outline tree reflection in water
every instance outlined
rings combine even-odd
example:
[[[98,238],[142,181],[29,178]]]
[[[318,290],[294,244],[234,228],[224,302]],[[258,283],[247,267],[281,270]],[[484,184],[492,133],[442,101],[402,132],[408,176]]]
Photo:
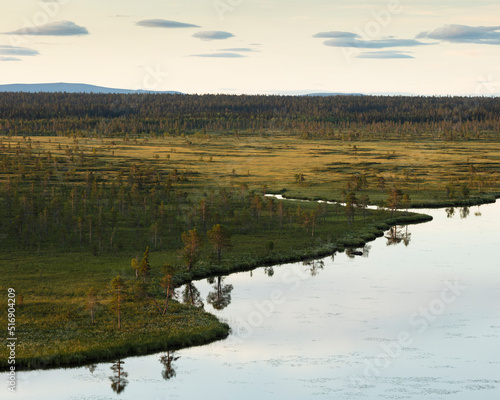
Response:
[[[408,246],[411,240],[411,233],[408,232],[408,225],[404,226],[395,226],[391,227],[389,231],[386,233],[385,237],[387,240],[387,244],[388,246],[392,245],[396,245],[403,242],[405,246]]]
[[[221,310],[227,307],[231,302],[231,292],[233,289],[233,285],[229,284],[223,285],[223,277],[219,276],[216,283],[213,285],[214,291],[209,292],[207,299],[207,303],[211,304],[213,308],[217,310]]]
[[[369,257],[369,253],[371,249],[371,246],[367,244],[363,247],[363,255],[362,255],[364,258],[368,258]]]
[[[118,359],[113,364],[110,368],[114,374],[113,376],[108,378],[112,381],[111,386],[112,390],[118,394],[123,392],[128,383],[127,376],[128,378],[128,373],[124,371],[122,366],[125,362]]]
[[[192,281],[188,283],[187,283],[182,294],[183,301],[185,304],[189,304],[198,307],[203,307],[204,305],[199,291],[195,286]]]
[[[470,214],[470,208],[468,207],[462,207],[460,210],[460,218],[462,219],[466,219]]]
[[[176,372],[173,366],[172,367],[172,362],[177,360],[181,357],[176,357],[174,356],[175,352],[171,352],[167,351],[167,354],[160,357],[160,363],[165,367],[162,371],[162,376],[164,380],[168,380],[176,376]]]
[[[455,212],[455,211],[454,207],[450,207],[452,208],[446,208],[445,211],[447,215],[447,218],[452,218],[454,216]]]
[[[470,215],[470,207],[466,206],[465,207],[461,207],[459,212],[460,218],[461,219],[465,219],[469,217]],[[447,218],[453,218],[455,214],[455,208],[451,207],[452,208],[447,208],[445,209],[447,216]],[[480,216],[481,214],[478,206],[478,212],[475,213],[476,216]]]
[[[403,237],[403,241],[406,247],[407,246],[408,246],[411,240],[410,235],[411,237],[411,233],[408,232],[408,225],[406,225],[405,228],[405,233]]]
[[[365,258],[368,258],[371,247],[370,245],[366,245],[362,248],[346,248],[345,253],[349,258],[354,259],[356,255],[357,256],[361,256]]]
[[[309,271],[311,275],[311,276],[315,276],[320,272],[318,271],[324,268],[324,261],[322,260],[313,260],[311,261],[307,261],[303,262],[303,265],[309,267]]]
[[[93,374],[93,373],[97,367],[97,365],[95,364],[88,364],[90,365],[86,365],[85,368],[88,369],[91,374]]]

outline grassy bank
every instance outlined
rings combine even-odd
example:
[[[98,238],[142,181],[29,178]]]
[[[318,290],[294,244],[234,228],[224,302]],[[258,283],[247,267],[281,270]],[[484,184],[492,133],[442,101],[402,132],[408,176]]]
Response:
[[[17,370],[54,368],[86,365],[92,363],[108,361],[131,356],[136,356],[206,344],[227,337],[230,329],[227,325],[218,321],[216,317],[199,309],[180,304],[172,305],[168,318],[161,318],[153,311],[125,311],[122,317],[126,322],[120,331],[115,328],[115,319],[105,313],[97,313],[98,321],[96,326],[89,326],[87,316],[78,312],[76,308],[68,310],[65,318],[51,307],[47,309],[45,305],[39,303],[21,307],[18,313],[18,340],[16,364]],[[1,370],[8,368],[2,353]]]
[[[341,252],[348,248],[362,247],[367,243],[379,237],[383,236],[385,232],[393,226],[423,223],[431,221],[432,217],[428,215],[415,213],[399,213],[392,217],[385,213],[386,218],[371,218],[369,222],[359,224],[351,229],[344,229],[343,233],[338,232],[333,241],[311,240],[308,244],[285,237],[277,241],[277,249],[272,251],[253,252],[248,250],[248,245],[237,254],[231,253],[221,263],[207,262],[200,262],[199,266],[195,271],[189,272],[181,271],[176,277],[178,285],[194,280],[199,280],[204,278],[229,274],[235,272],[252,270],[259,267],[310,260],[331,255],[337,252]]]

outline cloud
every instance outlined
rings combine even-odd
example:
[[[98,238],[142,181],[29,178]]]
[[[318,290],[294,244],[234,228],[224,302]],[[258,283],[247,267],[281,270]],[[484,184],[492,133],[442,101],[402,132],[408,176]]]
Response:
[[[363,52],[357,56],[357,58],[372,59],[412,59],[416,58],[404,52],[393,50],[387,50],[385,51]]]
[[[239,54],[238,53],[226,52],[219,52],[221,53],[201,54],[191,55],[191,57],[195,57],[212,58],[242,58],[247,56]]]
[[[234,37],[235,36],[231,33],[222,31],[201,31],[194,34],[193,37],[198,38],[202,40],[208,41],[209,40],[222,40]]]
[[[256,50],[249,48],[229,48],[227,49],[223,49],[220,51],[229,52],[255,52]]]
[[[192,24],[173,21],[161,19],[149,19],[147,20],[142,20],[136,23],[137,26],[149,27],[158,28],[199,28],[200,26]]]
[[[389,38],[374,40],[366,40],[355,38],[348,38],[344,38],[330,39],[324,42],[324,45],[332,47],[346,47],[368,49],[380,49],[384,48],[405,47],[411,47],[428,45],[428,43],[424,43],[413,39],[403,39]]]
[[[13,57],[6,57],[0,56],[0,62],[7,61],[21,61],[21,59]]]
[[[87,29],[83,27],[77,25],[73,22],[69,21],[58,21],[56,22],[50,23],[42,25],[30,27],[25,27],[12,32],[8,32],[5,34],[20,35],[26,35],[49,36],[69,36],[88,35],[89,33]]]
[[[431,32],[423,32],[418,35],[417,38],[425,38],[455,43],[489,44],[492,45],[500,45],[500,26],[483,26],[475,27],[463,25],[445,25],[444,27],[438,28]]]
[[[23,47],[19,47],[6,45],[0,45],[0,56],[34,56],[39,55],[39,51],[31,49]]]
[[[319,32],[312,37],[317,38],[324,38],[329,39],[324,42],[324,45],[332,47],[344,47],[366,49],[377,49],[401,47],[411,47],[429,45],[429,43],[425,43],[414,39],[399,39],[392,36],[381,38],[383,39],[368,40],[364,39],[358,34],[352,32],[340,31],[330,31],[328,32]]]
[[[332,31],[328,32],[322,32],[318,33],[313,36],[315,38],[359,38],[361,37],[357,34],[349,32],[337,31]]]

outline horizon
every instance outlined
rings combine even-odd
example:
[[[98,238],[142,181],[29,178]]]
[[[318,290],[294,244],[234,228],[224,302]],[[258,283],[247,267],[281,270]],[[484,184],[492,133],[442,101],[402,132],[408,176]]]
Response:
[[[130,1],[98,3],[94,0],[30,0],[24,3],[5,6],[10,11],[0,16],[0,84],[26,84],[70,82],[127,90],[176,91],[187,94],[301,95],[319,93],[357,93],[371,95],[452,96],[500,96],[500,29],[496,16],[500,14],[500,5],[488,0],[469,3],[462,0],[423,1],[415,4],[409,0],[303,1],[265,0],[254,2],[239,0],[189,1],[174,0],[168,3],[152,0],[146,6]]]
[[[316,96],[320,97],[337,96],[396,97],[435,97],[439,98],[446,97],[495,98],[500,96],[500,94],[478,95],[471,94],[457,95],[444,94],[442,95],[423,95],[411,93],[358,93],[340,92],[336,93],[330,92],[307,92],[301,93],[301,91],[293,93],[221,93],[186,93],[175,91],[168,91],[170,90],[161,91],[138,89],[108,87],[78,82],[44,82],[27,84],[18,82],[10,84],[0,84],[0,93],[57,93],[80,94],[164,94],[192,96],[207,96],[211,95],[230,96],[279,96],[302,97],[312,97]],[[68,92],[53,90],[48,90],[39,92],[31,91],[11,91],[1,90],[6,86],[36,86],[38,85],[68,85],[94,87],[110,91],[106,92],[81,92]],[[119,93],[123,91],[131,93]],[[112,92],[112,90],[117,90],[117,92]]]

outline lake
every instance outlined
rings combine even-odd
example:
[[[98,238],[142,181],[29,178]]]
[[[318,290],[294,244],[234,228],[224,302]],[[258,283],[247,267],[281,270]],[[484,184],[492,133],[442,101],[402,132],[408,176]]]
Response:
[[[293,263],[234,274],[219,280],[193,282],[195,286],[178,289],[179,297],[188,301],[203,302],[205,308],[230,324],[233,331],[228,339],[205,346],[141,357],[125,358],[119,363],[103,363],[88,367],[18,373],[17,393],[6,398],[47,400],[62,399],[272,399],[464,399],[492,399],[497,397],[500,384],[500,280],[499,243],[500,202],[491,205],[453,210],[419,210],[435,217],[432,222],[397,229],[360,250],[362,257],[342,253],[308,263]]]

